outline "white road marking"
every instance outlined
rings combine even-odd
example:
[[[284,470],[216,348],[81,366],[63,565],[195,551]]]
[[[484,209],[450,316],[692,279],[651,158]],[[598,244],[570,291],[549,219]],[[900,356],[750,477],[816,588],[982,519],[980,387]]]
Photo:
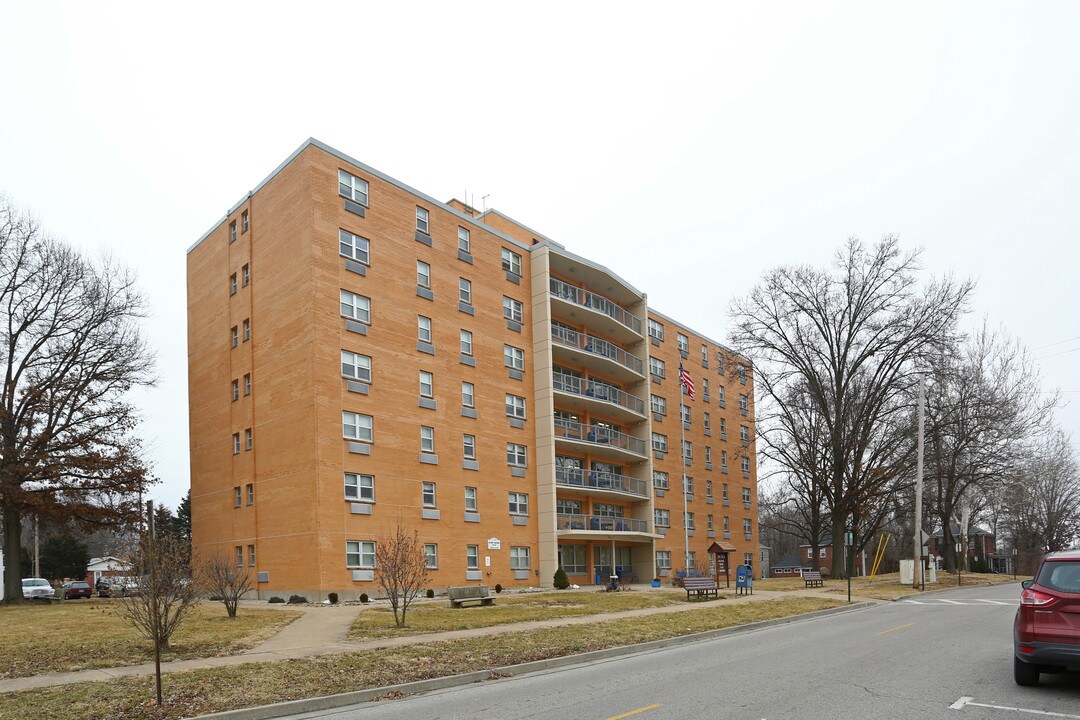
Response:
[[[962,601],[942,599],[916,600],[905,600],[897,601],[902,604],[933,605],[970,606],[981,606],[985,607],[987,604],[999,606],[1013,606],[1019,604],[1019,599],[1001,600],[1003,599],[971,599]]]
[[[1004,710],[1038,715],[1062,718],[1068,718],[1076,720],[1080,720],[1080,715],[1067,714],[1063,713],[1022,708],[1010,706],[1000,706],[973,702],[973,697],[964,696],[959,698],[956,702],[949,706],[950,709],[960,710],[966,706],[983,707],[983,708]]]
[[[939,602],[944,603],[955,605],[962,605],[967,604],[960,601],[949,600],[945,599],[939,599]]]

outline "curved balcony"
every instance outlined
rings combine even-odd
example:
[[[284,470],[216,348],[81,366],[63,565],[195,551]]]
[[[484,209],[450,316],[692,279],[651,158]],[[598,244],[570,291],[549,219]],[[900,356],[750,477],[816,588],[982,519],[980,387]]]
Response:
[[[593,414],[604,415],[632,422],[638,422],[645,417],[646,406],[642,399],[606,384],[590,381],[558,373],[553,373],[553,390],[568,397],[561,399],[560,404],[589,410]]]
[[[628,343],[639,341],[643,338],[642,321],[608,298],[552,277],[549,286],[553,310],[558,315],[568,317],[587,326],[596,331]]]
[[[607,340],[573,330],[569,330],[552,325],[553,354],[560,358],[567,359],[571,364],[584,366],[599,373],[617,378],[621,381],[637,382],[644,379],[644,364],[642,360]]]
[[[627,459],[640,460],[647,457],[645,441],[627,434],[605,428],[567,420],[555,419],[554,427],[556,443],[565,442],[581,448],[585,447],[592,456],[618,459]]]
[[[556,484],[562,487],[581,490],[587,493],[598,491],[627,494],[639,498],[647,498],[647,483],[643,480],[614,473],[576,468],[556,468]]]

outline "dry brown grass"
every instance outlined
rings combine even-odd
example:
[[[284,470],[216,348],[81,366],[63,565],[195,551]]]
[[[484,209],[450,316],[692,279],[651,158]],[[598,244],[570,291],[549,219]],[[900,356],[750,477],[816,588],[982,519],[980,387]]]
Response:
[[[0,678],[20,677],[44,673],[133,665],[153,660],[153,647],[122,616],[110,600],[81,600],[49,604],[36,603],[12,606],[0,606],[0,635],[3,639],[3,650],[0,654]],[[163,661],[234,654],[254,646],[300,616],[300,612],[241,608],[236,618],[229,620],[221,603],[201,603],[173,635],[170,651],[163,656]]]
[[[877,575],[872,584],[864,577],[852,578],[851,589],[853,596],[885,600],[890,600],[922,593],[910,586],[899,584],[899,573],[890,573]],[[755,589],[778,591],[804,590],[806,584],[801,578],[794,576],[789,578],[772,578],[754,581]],[[961,577],[963,586],[983,586],[1014,582],[1013,576],[988,573],[964,573]],[[941,571],[937,573],[937,584],[926,583],[926,592],[957,588],[957,577]],[[847,580],[837,580],[825,579],[822,588],[827,592],[847,595]]]
[[[815,611],[843,604],[836,599],[794,597],[734,605],[703,607],[690,612],[674,613],[448,642],[434,642],[399,648],[272,663],[238,665],[166,675],[162,681],[167,705],[159,710],[152,705],[153,677],[125,678],[105,683],[86,683],[0,695],[0,717],[12,720],[36,720],[42,717],[120,717],[135,720],[168,720],[231,709],[365,689],[632,644]]]

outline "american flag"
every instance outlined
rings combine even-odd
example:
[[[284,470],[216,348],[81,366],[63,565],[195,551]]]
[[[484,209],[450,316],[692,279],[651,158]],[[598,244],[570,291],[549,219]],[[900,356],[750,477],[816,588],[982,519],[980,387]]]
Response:
[[[694,398],[695,385],[693,380],[689,373],[684,369],[682,364],[680,362],[679,373],[679,377],[682,384],[686,389],[689,399],[693,400]]]

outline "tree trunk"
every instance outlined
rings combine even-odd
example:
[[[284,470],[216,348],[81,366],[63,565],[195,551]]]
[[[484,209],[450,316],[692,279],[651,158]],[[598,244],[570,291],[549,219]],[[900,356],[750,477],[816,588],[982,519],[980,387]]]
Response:
[[[847,568],[845,567],[844,550],[845,527],[843,516],[837,518],[835,515],[832,522],[832,559],[831,578],[847,578]]]
[[[18,509],[10,505],[5,505],[3,511],[3,552],[5,565],[3,581],[4,595],[3,604],[9,604],[23,603],[21,576],[21,517]]]

